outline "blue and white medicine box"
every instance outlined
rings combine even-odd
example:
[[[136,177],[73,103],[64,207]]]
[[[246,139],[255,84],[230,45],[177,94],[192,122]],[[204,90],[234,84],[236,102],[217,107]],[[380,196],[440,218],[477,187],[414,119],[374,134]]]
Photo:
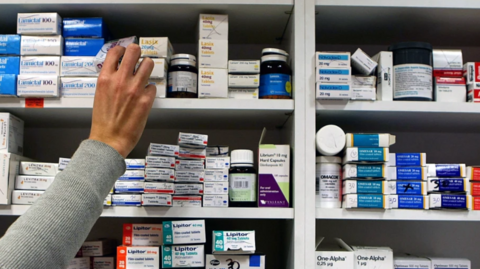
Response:
[[[346,209],[355,208],[371,208],[386,209],[387,207],[386,202],[388,198],[388,195],[378,194],[348,194],[343,196],[342,208],[348,208]]]
[[[359,179],[372,178],[376,178],[380,179],[385,177],[386,166],[382,164],[347,164],[343,166],[343,179]]]
[[[418,195],[389,195],[388,198],[389,205],[388,206],[389,209],[429,209],[429,201],[428,196]]]
[[[0,56],[0,74],[13,74],[17,75],[19,74],[20,66],[20,57],[18,56],[8,56],[4,57]]]
[[[346,153],[343,160],[343,163],[353,163],[364,162],[383,163],[388,162],[389,152],[389,148],[363,148],[354,147],[350,148],[346,148]]]
[[[350,147],[369,148],[383,147],[387,148],[392,145],[396,143],[396,138],[394,135],[383,133],[372,134],[352,133],[346,133],[346,147]]]
[[[317,81],[316,86],[316,99],[349,99],[351,98],[352,92],[351,85],[348,83],[341,84],[333,83],[318,83]]]
[[[21,39],[20,35],[0,35],[0,55],[20,55],[21,43]]]
[[[69,38],[65,39],[65,43],[64,56],[96,56],[101,49],[104,44],[104,38]]]
[[[386,181],[387,187],[386,187],[388,194],[409,195],[426,195],[427,193],[427,183],[425,182],[407,181]]]
[[[102,18],[67,18],[63,20],[63,35],[65,38],[70,37],[85,37],[102,38],[106,37],[105,34],[106,28],[104,22]]]
[[[349,67],[347,68],[340,68],[318,69],[317,72],[317,82],[324,83],[350,83],[351,81],[351,68]]]
[[[351,58],[350,60],[351,55],[350,52],[317,52],[316,55],[316,67],[317,69],[328,68],[346,68],[350,67],[351,63]]]
[[[470,195],[452,194],[429,194],[430,205],[430,209],[465,209],[469,210],[472,209],[472,198]]]
[[[126,170],[124,174],[117,179],[120,180],[142,180],[142,182],[145,178],[145,170]]]
[[[389,159],[388,166],[426,166],[426,153],[390,153],[389,155]]]
[[[436,177],[436,178],[432,177],[428,178],[428,192],[450,192],[465,193],[469,192],[470,187],[469,180],[465,178],[440,178]]]
[[[386,194],[387,193],[386,184],[385,186],[386,181],[376,180],[344,180],[343,183],[343,194]]]
[[[0,96],[3,97],[16,97],[17,93],[16,86],[17,88],[17,75],[13,74],[0,74]]]
[[[406,167],[399,166],[395,167],[387,167],[387,174],[386,179],[389,180],[426,180],[427,178],[427,168],[425,167]]]
[[[464,164],[427,164],[428,172],[428,176],[431,177],[466,177],[466,165]]]

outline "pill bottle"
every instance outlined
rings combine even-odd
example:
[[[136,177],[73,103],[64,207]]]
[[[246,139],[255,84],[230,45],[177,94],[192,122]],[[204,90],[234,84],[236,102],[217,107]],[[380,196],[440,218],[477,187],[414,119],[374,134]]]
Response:
[[[316,207],[323,208],[341,208],[342,195],[341,194],[341,182],[342,184],[341,175],[341,158],[334,156],[321,156],[316,158]]]
[[[254,167],[254,155],[252,150],[233,150],[231,153],[231,166],[229,172],[229,207],[257,207],[258,183],[257,171]]]
[[[191,61],[196,62],[196,57],[194,55],[188,54],[174,54],[173,56],[172,54],[171,60],[184,59]]]
[[[269,55],[279,55],[286,56],[288,59],[289,55],[286,51],[280,49],[274,48],[266,48],[262,50],[262,56]]]
[[[291,80],[292,72],[287,62],[287,56],[276,54],[269,54],[261,57],[261,68],[259,92],[259,99],[292,99],[292,89]]]
[[[168,83],[167,98],[198,98],[197,82],[198,80],[198,70],[196,67],[196,62],[186,59],[176,59],[171,62],[171,66],[169,70],[168,79]]]
[[[393,57],[393,99],[397,101],[432,101],[433,97],[433,81],[432,77],[433,71],[433,63],[432,44],[421,42],[402,42],[390,46],[388,51],[392,51]]]
[[[319,130],[316,135],[316,146],[318,151],[322,155],[330,156],[339,154],[345,147],[346,145],[346,136],[344,131],[339,127],[335,125],[326,125]]]

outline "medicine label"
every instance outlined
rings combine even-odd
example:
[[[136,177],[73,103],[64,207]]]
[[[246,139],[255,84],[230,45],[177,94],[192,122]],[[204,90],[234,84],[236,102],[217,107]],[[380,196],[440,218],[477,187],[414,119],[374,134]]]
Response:
[[[344,179],[347,178],[381,178],[385,177],[385,169],[384,165],[360,165],[362,164],[354,165],[350,165],[346,164],[344,168]]]
[[[163,242],[165,245],[180,244],[206,243],[205,226],[205,220],[194,220],[192,221],[163,221]]]
[[[426,190],[425,183],[423,182],[419,182],[399,181],[390,181],[392,182],[387,182],[388,193],[393,194],[414,195],[424,195],[426,194]]]
[[[344,189],[345,193],[351,193],[370,194],[383,194],[384,192],[384,181],[360,181],[350,180],[344,182]]]
[[[162,224],[123,224],[123,244],[126,246],[157,246],[163,244],[163,228]]]
[[[260,80],[259,95],[260,97],[274,95],[286,96],[291,97],[292,93],[291,76],[286,74],[277,74],[267,74],[261,75]]]
[[[432,67],[428,65],[416,64],[404,64],[400,65],[394,65],[394,99],[409,98],[425,98],[432,99],[433,86],[432,79]]]
[[[241,254],[244,253],[254,253],[256,248],[255,243],[255,231],[213,231],[213,253],[226,253],[224,254],[233,253]]]
[[[197,74],[190,72],[181,71],[177,71],[175,72],[169,72],[168,87],[168,91],[169,93],[180,92],[184,92],[197,93]]]
[[[390,159],[395,162],[395,166],[425,166],[426,157],[424,153],[391,153],[390,155]]]
[[[192,267],[198,268],[204,266],[204,245],[176,245],[174,246],[162,246],[162,268]]]
[[[425,179],[424,174],[424,167],[389,167],[389,170],[395,170],[395,176],[390,177],[390,175],[389,174],[389,179],[405,180],[421,180]]]
[[[428,181],[429,187],[429,191],[442,192],[466,192],[467,188],[468,181],[462,178],[429,178]]]
[[[257,200],[257,190],[256,181],[257,177],[256,174],[230,174],[230,184],[229,189],[230,201],[235,202],[253,202]]]
[[[390,195],[389,198],[389,208],[394,209],[428,209],[428,197],[421,195]]]
[[[438,177],[463,177],[464,175],[464,171],[462,171],[462,166],[457,164],[437,164],[435,165],[431,165],[429,166],[429,174],[431,175],[435,174]],[[432,168],[434,170],[430,171]]]

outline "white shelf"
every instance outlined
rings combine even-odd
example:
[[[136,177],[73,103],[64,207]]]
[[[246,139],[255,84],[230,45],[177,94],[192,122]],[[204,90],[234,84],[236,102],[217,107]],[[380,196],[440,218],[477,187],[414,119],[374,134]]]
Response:
[[[383,7],[409,7],[432,8],[480,8],[480,2],[476,0],[461,0],[457,1],[441,0],[404,0],[400,1],[396,0],[316,0],[316,6],[360,6]]]
[[[105,207],[101,217],[124,217],[147,218],[206,218],[229,219],[293,219],[294,212],[292,208],[201,208],[147,207]],[[0,215],[15,216],[23,215],[31,206],[25,205],[12,205],[10,206],[0,206]]]
[[[88,0],[84,1],[80,0],[67,1],[63,0],[25,0],[20,3],[23,4],[36,4],[34,5],[43,4],[169,4],[184,5],[188,4],[205,5],[211,4],[232,5],[293,5],[293,0],[116,0],[112,1],[108,0]],[[0,4],[19,4],[19,2],[14,0],[0,0]]]
[[[389,220],[412,221],[480,221],[480,211],[466,211],[444,210],[386,210],[364,209],[324,209],[316,208],[316,219],[319,220]]]

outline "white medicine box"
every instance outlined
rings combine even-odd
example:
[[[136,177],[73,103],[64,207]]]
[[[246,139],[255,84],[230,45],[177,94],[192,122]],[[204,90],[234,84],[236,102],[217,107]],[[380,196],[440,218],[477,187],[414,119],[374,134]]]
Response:
[[[353,249],[346,244],[345,242],[338,238],[335,238],[333,244],[327,244],[323,243],[325,238],[321,238],[317,244],[315,255],[316,259],[316,269],[350,269],[354,268],[355,262]]]
[[[450,78],[436,77],[435,79],[434,100],[438,102],[457,102],[459,103],[467,101],[467,91],[465,82],[465,78]]]
[[[20,119],[13,115],[9,113],[0,113],[0,138],[1,142],[0,147],[0,153],[12,153],[22,155],[23,153],[24,126],[24,122]]]
[[[220,68],[228,70],[228,40],[199,40],[198,47],[198,68]]]
[[[351,246],[354,251],[355,264],[355,268],[362,269],[394,269],[393,264],[394,264],[393,257],[393,252],[391,248],[387,247],[381,247],[359,246]]]
[[[200,14],[199,19],[199,30],[198,35],[200,40],[228,40],[228,15],[214,14]]]
[[[227,69],[202,68],[199,69],[198,94],[199,98],[228,98],[228,73]]]
[[[0,205],[6,205],[11,204],[11,195],[14,188],[15,180],[16,176],[18,175],[19,171],[20,162],[29,160],[28,158],[14,154],[10,153],[0,153]]]

